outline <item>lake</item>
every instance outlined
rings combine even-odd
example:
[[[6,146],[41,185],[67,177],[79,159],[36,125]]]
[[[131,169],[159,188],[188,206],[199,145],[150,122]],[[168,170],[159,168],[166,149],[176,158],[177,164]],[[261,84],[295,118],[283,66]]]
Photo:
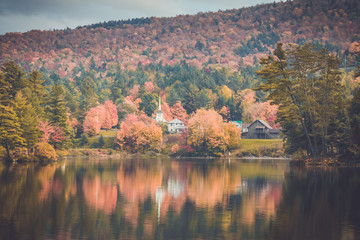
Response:
[[[340,167],[315,167],[311,168],[290,166],[288,160],[251,160],[155,159],[75,158],[48,164],[32,163],[4,165],[0,163],[0,239],[275,239],[334,239],[339,240],[360,239],[360,168]]]

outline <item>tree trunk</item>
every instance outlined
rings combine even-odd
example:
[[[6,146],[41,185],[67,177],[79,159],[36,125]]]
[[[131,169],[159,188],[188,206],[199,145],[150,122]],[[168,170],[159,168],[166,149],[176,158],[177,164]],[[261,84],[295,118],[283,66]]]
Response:
[[[6,160],[12,161],[11,160],[13,159],[11,159],[9,147],[7,141],[6,140],[4,141],[6,152],[7,150],[7,155]]]
[[[306,139],[310,149],[311,155],[314,157],[318,156],[317,155],[316,151],[315,151],[309,135],[308,131],[304,122],[302,114],[301,114],[299,106],[296,103],[296,101],[294,95],[292,94],[292,90],[290,86],[287,87],[290,94],[290,96],[294,105],[298,107],[299,111],[300,118],[299,119],[300,121],[302,126],[305,133]]]

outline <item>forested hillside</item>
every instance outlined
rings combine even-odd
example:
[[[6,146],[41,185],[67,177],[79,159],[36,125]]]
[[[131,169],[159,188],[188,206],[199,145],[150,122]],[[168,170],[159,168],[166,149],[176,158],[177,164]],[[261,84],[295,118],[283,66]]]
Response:
[[[303,43],[308,41],[324,45],[337,54],[344,60],[343,65],[352,66],[355,62],[352,45],[356,41],[360,41],[360,31],[359,27],[360,17],[360,3],[356,0],[305,0],[303,1],[289,1],[263,5],[247,8],[205,13],[199,13],[195,15],[183,15],[171,18],[148,18],[105,22],[71,29],[48,31],[39,31],[35,30],[25,33],[9,33],[0,37],[0,59],[2,63],[11,59],[21,64],[28,70],[45,68],[50,71],[54,71],[62,77],[72,77],[79,72],[76,67],[82,66],[86,69],[93,69],[106,72],[110,69],[109,63],[118,63],[121,69],[134,70],[139,63],[146,65],[153,63],[167,64],[171,65],[184,61],[197,67],[206,66],[216,66],[220,64],[233,70],[237,70],[239,65],[253,65],[256,60],[270,52],[278,41],[285,43]]]
[[[359,61],[360,45],[360,5],[357,0],[312,0],[297,2],[290,1],[256,6],[249,8],[166,18],[150,18],[108,22],[79,27],[73,30],[35,31],[24,33],[9,33],[0,37],[0,104],[2,117],[0,121],[0,141],[10,159],[12,150],[32,153],[45,148],[59,150],[71,147],[87,146],[89,137],[98,136],[101,129],[112,130],[119,129],[115,146],[132,151],[148,150],[161,151],[162,136],[167,133],[167,127],[153,122],[160,98],[164,119],[170,121],[177,118],[189,126],[189,136],[182,136],[172,150],[181,149],[220,156],[235,147],[240,134],[228,120],[250,123],[257,119],[266,120],[273,128],[286,127],[289,119],[295,119],[289,110],[300,109],[301,112],[294,115],[297,119],[304,119],[303,128],[308,129],[307,118],[310,112],[311,128],[307,138],[316,143],[322,136],[323,150],[313,151],[322,155],[344,152],[348,148],[339,145],[345,141],[336,134],[342,132],[347,134],[358,126],[355,120],[347,130],[338,123],[315,118],[317,113],[314,102],[321,108],[323,100],[312,99],[305,101],[309,108],[301,111],[301,106],[284,108],[283,101],[271,97],[271,92],[277,85],[269,87],[267,82],[273,70],[271,63],[292,66],[297,61],[307,67],[295,68],[300,74],[278,74],[271,80],[289,77],[287,81],[296,86],[301,76],[306,80],[319,81],[319,85],[309,84],[312,96],[329,96],[322,91],[323,81],[328,82],[329,71],[333,76],[333,99],[328,101],[335,105],[332,117],[337,116],[339,108],[348,109],[352,100],[354,105],[353,117],[345,117],[348,113],[342,112],[345,126],[350,126],[350,119],[357,119],[357,101],[359,94],[355,90],[360,80],[354,70]],[[305,141],[299,146],[301,129],[290,137],[290,131],[286,133],[290,153],[306,149]],[[206,118],[210,124],[208,136],[194,140],[191,134],[200,128],[197,123]],[[278,63],[279,46],[284,46],[284,59]],[[286,121],[275,121],[278,116],[286,116]],[[315,131],[321,120],[323,124],[321,131]],[[268,72],[262,70],[267,63],[270,67]],[[99,138],[99,146],[104,144],[104,138]],[[296,57],[286,59],[285,54]],[[306,98],[300,94],[298,101]],[[299,93],[308,91],[300,88]],[[305,51],[311,45],[311,51]]]

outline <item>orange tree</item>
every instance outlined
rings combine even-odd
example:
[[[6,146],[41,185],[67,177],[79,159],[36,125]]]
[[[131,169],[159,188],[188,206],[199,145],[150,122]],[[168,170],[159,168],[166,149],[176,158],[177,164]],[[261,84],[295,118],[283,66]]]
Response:
[[[241,130],[232,123],[224,122],[222,117],[214,110],[199,109],[189,121],[188,126],[189,135],[187,139],[188,144],[192,146],[197,154],[203,154],[215,156],[220,156],[228,150],[236,147],[239,143],[241,136]]]
[[[154,121],[156,120],[151,119],[144,114],[138,115],[133,114],[129,114],[125,120],[125,121],[121,123],[120,130],[117,134],[116,143],[124,150],[131,152],[143,152],[147,150],[161,151],[162,136],[162,132],[161,127]]]

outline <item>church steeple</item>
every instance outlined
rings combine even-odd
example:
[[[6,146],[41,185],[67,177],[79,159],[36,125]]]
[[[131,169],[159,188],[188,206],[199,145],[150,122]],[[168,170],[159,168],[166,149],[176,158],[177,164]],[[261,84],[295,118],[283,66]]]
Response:
[[[159,95],[159,106],[158,111],[157,111],[155,120],[158,122],[168,122],[164,119],[163,114],[161,110],[161,100]]]
[[[161,111],[161,107],[160,96],[159,97],[159,111]]]

